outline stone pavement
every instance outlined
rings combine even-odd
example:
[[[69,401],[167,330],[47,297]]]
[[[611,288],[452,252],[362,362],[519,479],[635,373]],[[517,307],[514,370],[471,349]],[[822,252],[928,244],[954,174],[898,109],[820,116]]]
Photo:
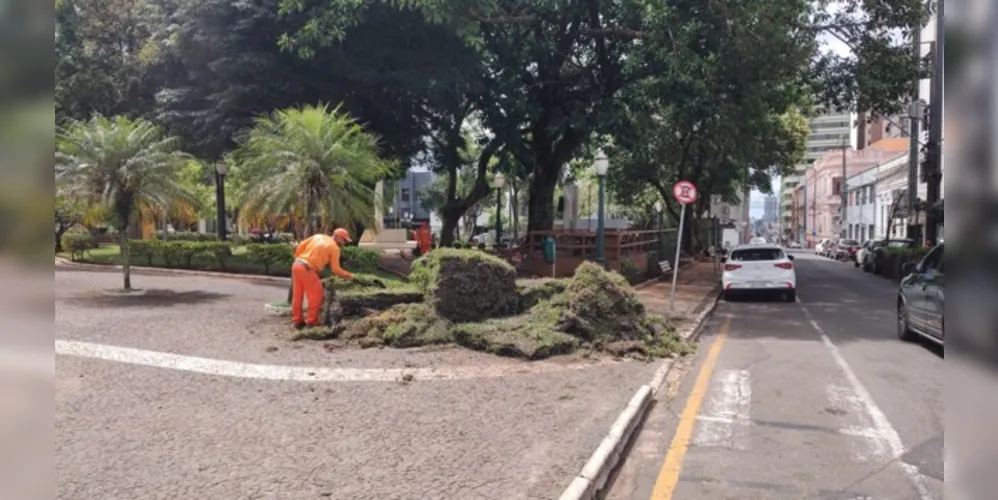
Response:
[[[638,288],[636,293],[645,305],[648,312],[661,315],[670,319],[680,332],[691,328],[696,317],[716,296],[720,289],[720,268],[715,275],[713,262],[705,262],[682,261],[677,280],[675,302],[675,310],[670,307],[670,294],[672,279],[671,273],[665,275],[659,280]]]
[[[134,286],[148,291],[144,298],[104,297],[99,291],[119,286],[121,273],[57,268],[55,275],[56,350],[55,415],[56,498],[139,499],[143,498],[406,499],[557,499],[596,448],[636,389],[649,381],[660,364],[634,361],[602,362],[572,358],[542,363],[527,363],[463,350],[324,349],[321,343],[291,341],[267,328],[263,304],[285,297],[286,285],[188,276],[133,275]],[[409,369],[437,376],[392,379],[383,375]],[[319,381],[306,379],[313,372],[332,376]]]

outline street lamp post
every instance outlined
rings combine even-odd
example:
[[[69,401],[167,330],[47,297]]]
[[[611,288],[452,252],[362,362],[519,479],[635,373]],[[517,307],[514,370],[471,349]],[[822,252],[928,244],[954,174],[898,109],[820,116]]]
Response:
[[[505,179],[503,173],[497,173],[494,179],[494,186],[496,189],[496,239],[495,244],[497,249],[501,241],[502,227],[501,219],[502,211],[502,206],[501,202],[502,194],[502,188],[504,187]]]
[[[605,247],[604,243],[605,237],[605,224],[604,220],[605,206],[605,179],[609,166],[609,160],[601,148],[597,153],[594,163],[594,169],[598,179],[598,205],[597,228],[597,260],[600,265],[605,267]]]
[[[224,180],[228,170],[228,165],[224,161],[216,164],[215,168],[216,172],[216,194],[217,216],[218,229],[217,230],[219,239],[223,241],[227,239],[227,226],[224,190]]]

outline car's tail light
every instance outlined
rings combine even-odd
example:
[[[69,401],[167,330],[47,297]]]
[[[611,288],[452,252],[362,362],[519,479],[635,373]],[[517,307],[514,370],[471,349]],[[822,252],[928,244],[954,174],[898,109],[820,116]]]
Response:
[[[724,270],[727,271],[733,271],[741,268],[742,266],[743,265],[733,264],[725,264]]]
[[[778,263],[774,265],[777,267],[783,269],[789,270],[793,269],[793,264],[789,262],[784,262],[782,263]]]

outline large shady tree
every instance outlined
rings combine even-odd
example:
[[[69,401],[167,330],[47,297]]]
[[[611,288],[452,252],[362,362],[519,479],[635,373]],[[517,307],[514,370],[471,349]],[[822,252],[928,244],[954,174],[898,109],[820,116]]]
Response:
[[[241,211],[241,217],[251,218],[272,215],[290,215],[305,224],[296,228],[299,237],[338,225],[355,229],[375,224],[375,184],[397,168],[393,163],[380,157],[377,137],[365,131],[361,124],[335,107],[320,105],[286,109],[258,119],[255,126],[240,139],[240,147],[232,156],[244,170],[247,189]]]
[[[178,179],[179,170],[191,157],[180,150],[176,138],[165,136],[160,128],[149,121],[121,116],[109,117],[97,115],[88,121],[71,121],[57,134],[55,172],[60,191],[66,196],[85,200],[88,205],[99,205],[105,208],[109,224],[117,230],[123,270],[123,290],[131,291],[128,239],[128,231],[143,209],[162,213],[180,203],[195,206],[199,205],[196,197],[182,186]]]

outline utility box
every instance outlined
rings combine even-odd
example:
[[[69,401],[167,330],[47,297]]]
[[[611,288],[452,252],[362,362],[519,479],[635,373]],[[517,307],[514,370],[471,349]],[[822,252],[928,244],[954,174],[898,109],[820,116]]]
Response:
[[[551,264],[555,263],[556,249],[556,244],[555,240],[553,236],[549,236],[545,238],[543,245],[543,253],[546,263]]]

